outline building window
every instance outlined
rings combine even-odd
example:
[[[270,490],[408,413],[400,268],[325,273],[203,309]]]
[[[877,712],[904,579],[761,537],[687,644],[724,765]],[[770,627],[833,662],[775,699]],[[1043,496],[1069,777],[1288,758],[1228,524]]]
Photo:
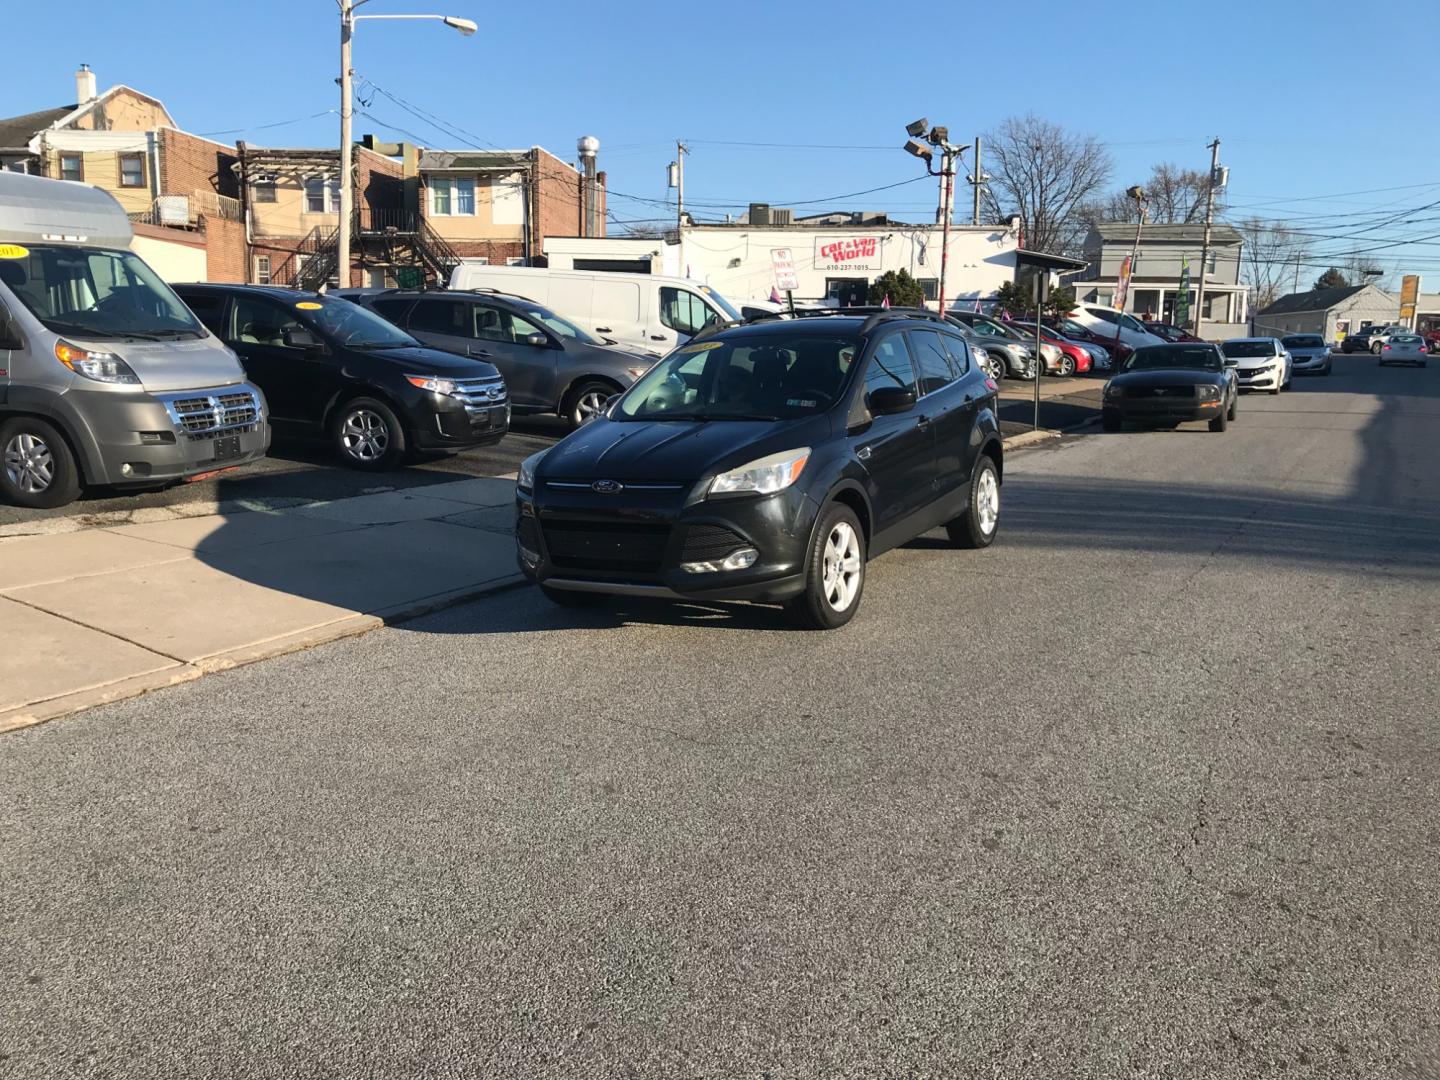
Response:
[[[261,175],[256,177],[252,185],[252,193],[253,201],[257,203],[273,203],[277,201],[276,190],[276,178],[272,175]]]
[[[145,176],[144,155],[136,153],[119,154],[120,187],[144,187],[146,183]]]
[[[436,216],[472,216],[476,215],[475,182],[474,178],[446,179],[434,179],[431,184],[431,215]]]
[[[339,209],[339,179],[329,179],[322,177],[309,177],[305,179],[306,213],[337,213]]]
[[[938,291],[938,278],[918,278],[918,282],[921,286],[924,299],[928,301],[937,301],[939,296]]]
[[[257,255],[254,261],[254,276],[256,284],[267,285],[272,283],[271,268],[271,257],[267,255]]]
[[[506,266],[524,266],[524,258],[516,256],[514,257],[506,257]]]
[[[83,181],[83,157],[79,154],[61,154],[60,159],[60,178],[69,181]]]

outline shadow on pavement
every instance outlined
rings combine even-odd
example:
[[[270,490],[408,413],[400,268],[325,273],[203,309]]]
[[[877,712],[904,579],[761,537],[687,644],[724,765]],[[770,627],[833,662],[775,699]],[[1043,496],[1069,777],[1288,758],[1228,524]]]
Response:
[[[1295,408],[1297,397],[1308,396],[1320,407],[1330,394],[1375,395],[1380,405],[1358,433],[1364,457],[1348,494],[1310,496],[1228,483],[1199,467],[1193,482],[1183,484],[1017,473],[1007,486],[1001,545],[1045,549],[1069,558],[1119,559],[1133,553],[1207,556],[1223,548],[1226,559],[1370,575],[1431,577],[1440,572],[1440,481],[1403,448],[1440,424],[1440,378],[1432,371],[1389,370],[1359,386],[1340,364],[1335,376],[1298,380],[1290,398],[1262,398],[1303,426],[1307,410]],[[224,542],[227,529],[255,526],[238,516],[221,528],[211,556],[215,568],[270,590],[325,604],[361,610],[380,610],[391,592],[430,595],[468,587],[489,570],[498,582],[514,572],[509,506],[496,499],[489,506],[434,513],[306,539],[303,559],[280,561],[267,557],[266,547]],[[614,599],[590,611],[555,608],[529,590],[515,590],[502,600],[469,608],[472,616],[410,624],[417,633],[515,633],[578,627],[606,629],[633,622],[661,625],[700,625],[746,630],[785,628],[782,612],[773,607],[723,603],[670,603]],[[910,544],[917,551],[944,547],[938,530]],[[435,501],[421,488],[383,497],[401,500]],[[1196,450],[1221,436],[1196,429]]]

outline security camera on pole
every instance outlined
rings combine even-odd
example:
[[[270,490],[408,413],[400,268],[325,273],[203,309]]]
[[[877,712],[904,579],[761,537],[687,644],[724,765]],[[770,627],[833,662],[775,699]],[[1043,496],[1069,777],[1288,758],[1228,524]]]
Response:
[[[941,126],[930,127],[926,119],[922,118],[906,126],[906,133],[912,137],[904,145],[904,149],[925,162],[928,174],[942,178],[941,203],[938,214],[942,224],[942,251],[938,290],[938,305],[941,315],[946,311],[946,273],[948,262],[948,243],[953,211],[953,192],[956,162],[966,148],[951,145],[948,141],[948,128]],[[937,173],[932,167],[934,149],[940,150],[942,168]]]

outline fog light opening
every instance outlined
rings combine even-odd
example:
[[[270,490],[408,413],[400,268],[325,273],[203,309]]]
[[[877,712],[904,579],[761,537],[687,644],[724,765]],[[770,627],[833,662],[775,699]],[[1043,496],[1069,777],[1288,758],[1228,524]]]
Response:
[[[531,566],[537,566],[541,558],[538,553],[530,550],[522,545],[518,548],[522,558],[526,565]]]
[[[682,563],[681,570],[687,573],[711,573],[744,569],[753,565],[758,560],[758,552],[753,548],[743,548],[732,553],[724,559],[718,562],[711,560]]]

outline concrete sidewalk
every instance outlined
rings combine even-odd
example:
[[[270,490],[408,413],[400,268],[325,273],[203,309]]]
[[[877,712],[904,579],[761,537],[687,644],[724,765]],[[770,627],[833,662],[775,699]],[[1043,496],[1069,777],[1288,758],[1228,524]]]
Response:
[[[488,477],[280,509],[223,508],[220,513],[0,538],[0,626],[7,630],[0,654],[0,732],[205,674],[378,627],[389,619],[422,612],[516,582],[513,540],[513,479]]]
[[[287,506],[217,503],[212,514],[186,507],[45,520],[0,532],[0,628],[7,632],[0,650],[0,733],[214,672],[352,635],[518,583],[513,536],[514,477],[481,477],[416,488]],[[1041,429],[1005,438],[1007,451],[1054,439],[1059,433]]]

